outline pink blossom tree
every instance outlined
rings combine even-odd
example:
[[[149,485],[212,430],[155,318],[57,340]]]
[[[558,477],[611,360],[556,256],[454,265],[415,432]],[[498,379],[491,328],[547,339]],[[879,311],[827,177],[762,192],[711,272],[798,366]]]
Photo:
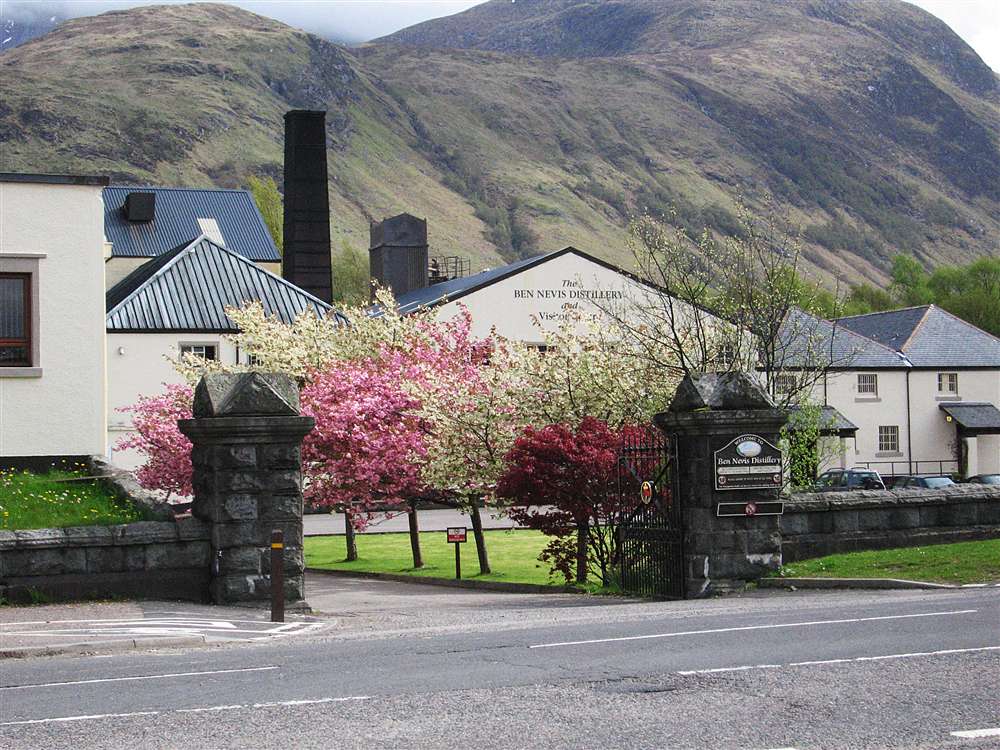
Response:
[[[358,559],[354,532],[366,526],[374,510],[403,505],[423,491],[421,465],[426,455],[425,427],[417,412],[420,403],[404,390],[400,370],[387,362],[374,359],[332,362],[311,372],[301,393],[301,412],[316,419],[316,427],[303,442],[303,464],[306,499],[315,506],[337,508],[345,514],[348,560]],[[419,565],[419,552],[415,549],[415,565]]]
[[[170,494],[192,495],[192,483],[191,442],[180,431],[177,425],[178,420],[190,418],[192,413],[193,389],[185,385],[166,385],[164,393],[153,396],[141,397],[134,406],[122,408],[118,411],[131,414],[135,431],[124,436],[115,446],[116,450],[134,449],[145,457],[145,462],[136,472],[137,481],[145,488],[164,492],[169,499]]]

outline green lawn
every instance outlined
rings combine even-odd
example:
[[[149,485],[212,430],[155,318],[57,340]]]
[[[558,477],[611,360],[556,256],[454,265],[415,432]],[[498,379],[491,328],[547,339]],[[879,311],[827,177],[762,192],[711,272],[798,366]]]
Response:
[[[21,530],[124,523],[141,520],[141,515],[133,506],[120,503],[96,482],[82,479],[84,475],[76,472],[53,471],[43,475],[0,469],[0,530]]]
[[[308,567],[337,570],[391,573],[428,577],[455,578],[454,545],[447,543],[445,531],[420,533],[424,567],[413,570],[409,537],[407,533],[361,534],[357,537],[359,560],[349,563],[344,561],[347,553],[344,536],[307,537],[305,541],[305,556]],[[551,585],[565,585],[561,579],[551,579],[547,566],[537,559],[547,540],[540,532],[530,530],[494,530],[485,532],[492,574],[480,576],[474,539],[470,529],[467,543],[461,545],[462,577],[474,580]]]
[[[785,577],[889,578],[960,584],[1000,581],[1000,539],[908,548],[840,554],[783,565],[780,574]]]

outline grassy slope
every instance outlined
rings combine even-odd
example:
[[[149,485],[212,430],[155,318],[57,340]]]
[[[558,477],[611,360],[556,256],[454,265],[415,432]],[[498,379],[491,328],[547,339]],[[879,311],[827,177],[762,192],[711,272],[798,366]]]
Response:
[[[394,573],[428,577],[454,578],[454,544],[447,544],[445,532],[421,532],[421,547],[425,565],[419,569],[414,569],[408,534],[362,534],[358,536],[359,561],[345,562],[345,540],[343,536],[307,537],[305,541],[306,564],[310,567],[337,570]],[[470,534],[468,543],[462,545],[462,565],[463,577],[477,580],[540,584],[563,584],[562,580],[554,581],[548,576],[548,568],[537,559],[546,541],[539,532],[527,530],[509,531],[486,531],[487,545],[493,574],[480,576],[475,544]]]
[[[52,34],[0,56],[6,94],[0,109],[0,169],[105,172],[127,181],[235,185],[252,171],[281,175],[281,114],[291,107],[325,108],[331,124],[330,174],[335,239],[365,247],[368,220],[404,210],[429,218],[434,251],[471,256],[474,267],[571,244],[627,265],[624,225],[629,212],[678,204],[690,225],[725,228],[734,195],[742,191],[753,204],[772,191],[797,223],[817,229],[807,259],[821,275],[882,279],[893,252],[918,249],[931,262],[960,261],[995,249],[1000,226],[1000,196],[990,196],[990,169],[1000,164],[1000,95],[983,87],[981,71],[943,30],[903,4],[893,13],[868,3],[849,22],[807,15],[796,3],[752,7],[684,0],[642,32],[629,56],[567,59],[531,58],[478,50],[407,50],[388,44],[371,45],[352,53],[277,23],[225,6],[193,5],[138,9],[70,22]],[[504,220],[529,230],[512,248],[495,230]]]
[[[94,482],[73,481],[81,475],[69,472],[55,471],[42,475],[11,471],[0,471],[0,530],[18,530],[125,523],[141,520],[139,512],[134,508],[122,505]]]
[[[889,578],[962,584],[1000,581],[1000,539],[992,540],[854,553],[835,555],[788,564],[782,568],[781,575],[788,577],[881,578]]]

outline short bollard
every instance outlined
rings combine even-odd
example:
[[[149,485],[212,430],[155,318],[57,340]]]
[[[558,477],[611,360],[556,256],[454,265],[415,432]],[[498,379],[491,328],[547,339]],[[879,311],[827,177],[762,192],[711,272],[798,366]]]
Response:
[[[461,568],[460,545],[466,542],[467,538],[467,527],[449,527],[447,530],[447,542],[455,544],[455,554],[456,580],[461,580]]]
[[[283,581],[284,575],[284,547],[282,530],[273,530],[271,536],[270,580],[271,600],[271,622],[284,622],[284,585]]]

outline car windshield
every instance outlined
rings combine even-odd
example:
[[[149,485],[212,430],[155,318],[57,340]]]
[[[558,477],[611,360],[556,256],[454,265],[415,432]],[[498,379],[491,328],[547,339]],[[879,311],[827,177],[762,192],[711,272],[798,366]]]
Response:
[[[979,483],[992,485],[1000,485],[1000,474],[995,474],[991,475],[984,475],[978,478],[977,480]]]
[[[825,473],[819,476],[816,482],[817,485],[822,487],[837,486],[841,485],[843,474],[837,471],[836,473]]]
[[[949,477],[930,477],[925,479],[925,485],[929,488],[938,488],[953,485],[954,483]]]

